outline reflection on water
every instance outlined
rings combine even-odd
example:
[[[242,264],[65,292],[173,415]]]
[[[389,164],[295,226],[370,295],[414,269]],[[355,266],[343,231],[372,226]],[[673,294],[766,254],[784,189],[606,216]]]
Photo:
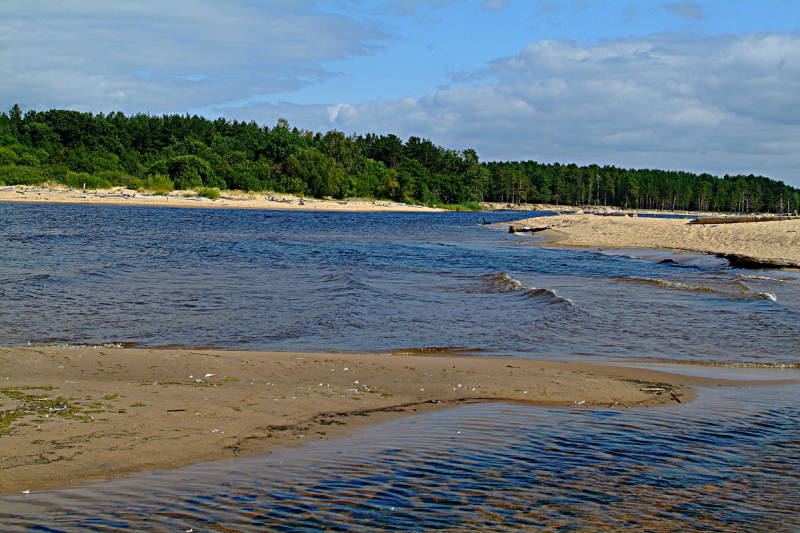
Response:
[[[647,260],[600,252],[534,248],[529,239],[477,225],[480,221],[505,222],[521,215],[513,213],[371,214],[0,204],[0,343],[8,345],[129,343],[150,346],[355,352],[413,350],[447,347],[520,357],[613,360],[681,360],[719,362],[800,363],[800,351],[794,349],[800,336],[800,279],[796,273],[732,270],[722,259],[659,255]]]
[[[351,531],[502,530],[545,529],[549,530],[722,531],[798,531],[800,526],[797,510],[800,500],[800,387],[702,390],[699,401],[689,405],[644,410],[570,409],[501,404],[472,405],[391,422],[353,437],[251,459],[205,464],[170,472],[151,473],[116,482],[0,499],[0,518],[6,531],[114,531],[130,529],[153,531],[314,531],[322,529]]]

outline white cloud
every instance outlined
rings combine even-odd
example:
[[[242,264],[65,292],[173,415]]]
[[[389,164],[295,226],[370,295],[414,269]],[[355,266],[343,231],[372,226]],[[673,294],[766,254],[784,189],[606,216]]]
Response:
[[[442,87],[422,97],[372,101],[356,105],[343,103],[332,106],[279,106],[256,110],[264,121],[272,122],[282,115],[300,127],[318,130],[338,129],[345,132],[392,132],[402,136],[425,136],[451,148],[476,148],[483,159],[533,159],[544,161],[612,163],[625,166],[670,168],[717,173],[760,173],[800,184],[800,36],[794,34],[752,34],[743,36],[699,37],[661,34],[650,37],[602,41],[592,45],[568,40],[534,41],[515,56],[499,59],[472,77],[498,80]]]
[[[214,102],[246,98],[251,95],[289,91],[334,75],[322,63],[370,53],[388,36],[373,26],[358,23],[345,16],[315,11],[317,3],[309,0],[273,0],[265,2],[186,0],[163,2],[84,0],[55,0],[44,2],[5,0],[0,4],[0,35],[4,50],[0,69],[0,92],[5,108],[16,102],[27,108],[58,107],[99,110],[121,109],[131,111],[180,111]]]

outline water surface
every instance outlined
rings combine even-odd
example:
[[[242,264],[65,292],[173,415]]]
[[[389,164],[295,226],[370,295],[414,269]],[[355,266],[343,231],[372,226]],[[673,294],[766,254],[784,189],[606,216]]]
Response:
[[[458,353],[610,363],[629,360],[648,367],[661,360],[689,373],[778,377],[796,376],[800,355],[800,276],[790,272],[738,270],[713,257],[630,251],[587,251],[540,248],[529,238],[480,226],[480,221],[508,222],[520,213],[364,214],[47,205],[0,204],[0,344],[119,345],[353,352]],[[251,459],[199,465],[90,486],[0,498],[0,522],[4,531],[165,531],[470,530],[800,531],[797,509],[800,504],[800,387],[702,389],[697,403],[647,410],[559,408],[501,404],[475,405],[394,421],[353,437]]]
[[[476,353],[530,358],[778,363],[800,363],[800,279],[796,273],[734,270],[723,260],[701,256],[639,259],[622,255],[536,248],[529,239],[478,225],[484,218],[491,222],[514,220],[520,213],[421,213],[397,214],[285,212],[237,210],[0,204],[0,344],[119,344],[123,345],[352,352],[391,351],[432,348],[461,348]]]

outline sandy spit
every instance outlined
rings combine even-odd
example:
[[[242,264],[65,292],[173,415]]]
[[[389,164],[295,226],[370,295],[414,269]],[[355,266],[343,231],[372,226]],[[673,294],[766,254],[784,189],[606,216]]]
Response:
[[[685,219],[648,218],[638,217],[608,217],[585,214],[526,219],[514,222],[513,226],[550,226],[552,229],[537,233],[559,246],[615,248],[655,249],[728,256],[743,263],[762,263],[766,266],[800,268],[800,220],[777,221],[711,225],[689,225]]]
[[[0,347],[0,494],[80,484],[149,470],[174,468],[200,462],[256,455],[309,442],[354,434],[370,424],[469,402],[502,401],[567,405],[577,409],[592,406],[617,408],[671,405],[692,401],[691,385],[737,385],[737,382],[686,377],[639,369],[497,358],[279,353],[237,351],[92,348]]]
[[[221,197],[213,200],[202,197],[189,197],[181,196],[188,191],[176,191],[168,196],[152,196],[120,188],[108,190],[74,191],[70,192],[64,189],[53,190],[30,187],[14,187],[0,189],[0,202],[95,205],[127,205],[165,207],[211,208],[310,211],[351,212],[440,212],[444,210],[383,201],[344,201],[304,199],[304,205],[299,205],[299,198],[291,195],[247,194],[238,192],[222,191]]]

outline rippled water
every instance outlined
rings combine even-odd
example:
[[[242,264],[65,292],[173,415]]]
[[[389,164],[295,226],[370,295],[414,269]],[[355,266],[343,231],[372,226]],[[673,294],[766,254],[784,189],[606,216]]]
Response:
[[[655,252],[558,250],[534,247],[533,239],[479,226],[480,221],[507,222],[520,216],[514,213],[364,214],[0,204],[0,345],[119,343],[125,345],[354,352],[430,352],[580,360],[762,365],[800,364],[800,275],[789,272],[735,270],[716,258]],[[703,390],[694,404],[644,410],[614,410],[482,404],[402,419],[356,436],[253,459],[200,465],[84,487],[0,498],[0,531],[162,531],[473,530],[800,531],[800,386]],[[741,369],[724,368],[724,377],[737,377]],[[694,366],[688,373],[720,371]]]
[[[564,359],[685,360],[711,362],[800,363],[800,277],[795,273],[734,270],[716,258],[663,254],[655,259],[636,259],[619,254],[535,248],[529,239],[477,225],[484,218],[495,223],[520,217],[516,213],[370,214],[0,204],[0,342],[5,345],[122,343],[127,345],[353,352],[446,348],[523,357]]]
[[[500,404],[473,405],[400,420],[374,428],[360,435],[259,458],[199,465],[175,471],[151,473],[100,485],[0,498],[0,519],[6,531],[119,531],[129,529],[152,531],[314,531],[327,529],[341,531],[515,530],[754,531],[800,531],[800,406],[800,386],[779,388],[702,390],[699,401],[690,405],[646,410],[591,410]]]

